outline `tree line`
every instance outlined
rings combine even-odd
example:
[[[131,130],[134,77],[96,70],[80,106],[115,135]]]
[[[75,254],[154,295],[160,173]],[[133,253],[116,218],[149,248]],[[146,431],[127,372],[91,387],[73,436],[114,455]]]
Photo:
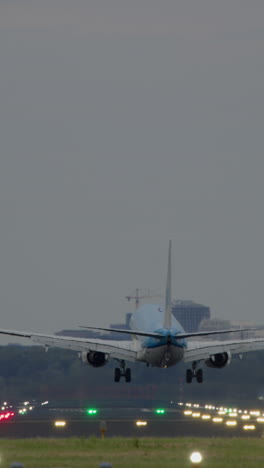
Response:
[[[185,374],[187,365],[182,364],[166,369],[160,369],[148,367],[141,363],[131,364],[132,382],[128,383],[123,382],[117,383],[113,382],[114,368],[117,364],[114,360],[102,368],[94,368],[83,364],[78,358],[77,354],[71,351],[54,348],[50,348],[47,353],[43,347],[33,346],[8,345],[0,347],[0,398],[4,400],[43,399],[55,400],[90,401],[116,404],[151,404],[155,402],[186,401],[190,399],[200,401],[212,400],[231,404],[239,399],[252,402],[264,396],[264,376],[263,365],[264,351],[245,354],[242,360],[234,357],[229,365],[222,369],[213,369],[204,367],[204,384],[195,383],[189,384],[185,383]]]

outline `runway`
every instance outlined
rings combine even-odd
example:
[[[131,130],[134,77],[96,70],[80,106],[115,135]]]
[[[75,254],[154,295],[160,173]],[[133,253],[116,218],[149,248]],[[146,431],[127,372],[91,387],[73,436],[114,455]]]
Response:
[[[66,408],[46,408],[45,411],[36,411],[23,416],[17,416],[9,420],[0,423],[0,438],[58,437],[101,437],[100,426],[106,428],[105,437],[223,437],[231,436],[236,437],[263,437],[264,425],[260,424],[256,425],[255,430],[249,432],[244,430],[241,420],[235,427],[228,427],[225,423],[219,424],[213,424],[212,420],[204,420],[200,418],[186,417],[182,409],[175,409],[156,414],[156,410],[143,408],[99,408],[94,414],[88,415],[86,409]],[[55,426],[55,421],[62,421],[65,425],[60,427]],[[141,425],[136,424],[141,421]]]

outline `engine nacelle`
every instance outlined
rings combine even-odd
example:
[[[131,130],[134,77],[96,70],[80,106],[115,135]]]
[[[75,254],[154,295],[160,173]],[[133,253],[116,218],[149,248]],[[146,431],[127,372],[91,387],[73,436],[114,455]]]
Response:
[[[213,355],[208,359],[205,362],[205,363],[208,367],[217,368],[222,368],[229,364],[231,361],[231,353],[229,352],[224,352],[222,353],[218,353]]]
[[[93,367],[100,367],[104,366],[107,362],[108,361],[108,357],[105,353],[93,351],[89,352],[82,352],[80,356],[82,362]]]

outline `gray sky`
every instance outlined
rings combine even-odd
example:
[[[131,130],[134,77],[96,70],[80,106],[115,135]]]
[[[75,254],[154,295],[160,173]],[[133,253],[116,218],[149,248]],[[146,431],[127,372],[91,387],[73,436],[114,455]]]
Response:
[[[168,240],[173,239],[173,294],[175,298],[196,300],[210,306],[214,316],[263,323],[264,255],[263,179],[264,173],[263,143],[264,127],[264,1],[224,0],[220,1],[122,0],[0,0],[0,283],[1,327],[47,332],[83,324],[103,326],[122,320],[131,307],[124,298],[137,287],[164,293]]]

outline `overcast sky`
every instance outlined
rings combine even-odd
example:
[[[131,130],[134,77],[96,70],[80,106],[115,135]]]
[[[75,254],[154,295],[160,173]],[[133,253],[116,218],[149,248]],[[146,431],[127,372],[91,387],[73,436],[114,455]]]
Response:
[[[263,213],[264,191],[264,5],[263,1],[223,0],[162,0],[0,0],[0,287],[1,327],[47,332],[84,325],[108,326],[110,322],[122,321],[132,307],[124,298],[137,287],[163,293],[165,288],[168,241],[173,240],[173,297],[179,299],[190,299],[210,306],[214,317],[264,323],[264,218]]]

